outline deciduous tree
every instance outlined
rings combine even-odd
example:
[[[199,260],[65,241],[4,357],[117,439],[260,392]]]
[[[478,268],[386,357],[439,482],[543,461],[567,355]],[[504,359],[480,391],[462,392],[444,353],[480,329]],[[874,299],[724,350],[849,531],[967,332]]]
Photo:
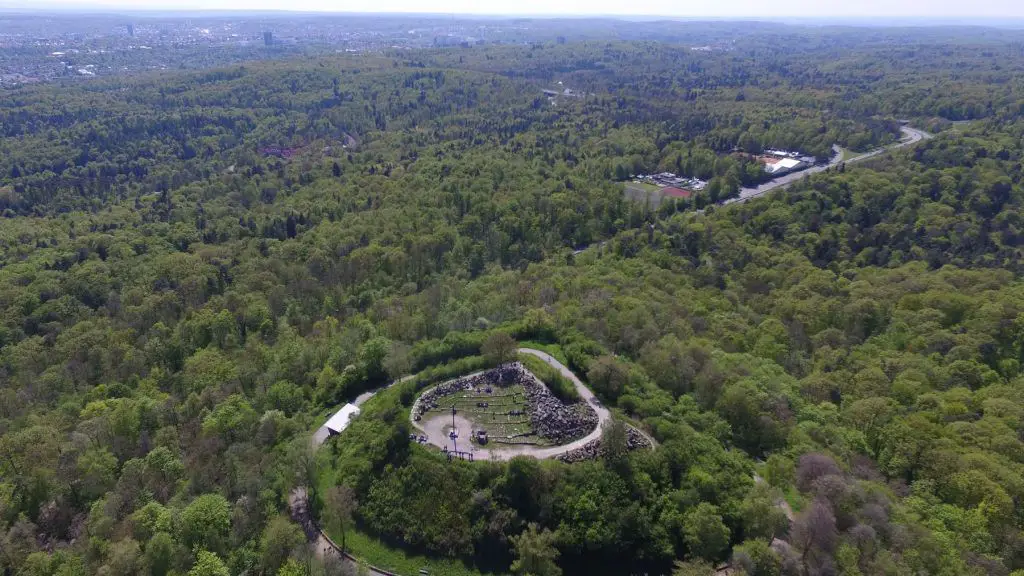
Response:
[[[481,350],[490,365],[500,366],[511,361],[515,358],[517,343],[511,336],[503,332],[495,332],[486,339],[483,344]]]
[[[511,569],[514,574],[525,576],[560,576],[563,572],[556,562],[559,552],[555,545],[555,535],[547,529],[540,530],[536,524],[531,523],[524,532],[517,536],[511,538],[516,559],[513,563]]]
[[[325,506],[324,513],[326,521],[341,538],[341,549],[346,550],[346,540],[347,532],[351,525],[353,516],[358,507],[355,491],[346,485],[339,485],[328,489],[325,498]]]

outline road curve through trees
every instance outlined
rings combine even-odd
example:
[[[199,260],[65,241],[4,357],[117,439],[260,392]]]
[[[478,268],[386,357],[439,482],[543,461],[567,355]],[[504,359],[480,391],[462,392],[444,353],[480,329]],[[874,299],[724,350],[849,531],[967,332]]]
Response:
[[[837,167],[841,164],[851,164],[860,162],[879,155],[887,151],[894,150],[917,144],[921,141],[933,138],[932,134],[906,126],[900,126],[903,137],[900,141],[878,149],[860,154],[846,160],[842,160],[842,149],[837,145],[832,146],[835,153],[829,164],[814,166],[804,170],[787,174],[771,180],[753,188],[741,188],[738,196],[716,203],[720,205],[726,205],[745,202],[762,196],[772,191],[784,188],[813,174],[819,173],[831,168]],[[594,246],[604,246],[608,241],[586,245],[572,251],[573,256],[578,256]],[[705,210],[696,210],[696,214],[703,214]]]
[[[598,423],[594,430],[584,437],[562,446],[544,448],[525,446],[496,450],[477,449],[473,458],[506,460],[519,455],[528,455],[540,459],[553,458],[572,450],[579,448],[601,437],[603,425],[611,419],[609,411],[600,404],[594,395],[578,378],[573,372],[547,353],[535,349],[519,348],[518,352],[532,355],[545,361],[573,383],[581,398],[594,409],[598,417]],[[932,134],[902,125],[903,139],[897,143],[844,160],[841,159],[841,152],[837,146],[835,155],[828,165],[814,167],[773,180],[758,187],[742,189],[739,197],[726,200],[720,204],[742,203],[771,191],[783,188],[797,181],[841,164],[851,164],[866,160],[887,151],[907,147],[932,138]],[[319,557],[336,556],[344,562],[357,566],[356,559],[344,553],[317,527],[308,514],[305,486],[293,489],[290,500],[293,516],[305,525],[316,553]],[[376,394],[379,390],[360,394],[355,403],[360,406]],[[312,439],[312,448],[317,449],[326,439],[326,434],[316,434]],[[388,572],[369,565],[367,573],[377,576],[393,576]],[[794,513],[784,501],[777,504],[785,511],[791,522]],[[403,382],[414,376],[410,375],[396,380],[393,384]],[[578,254],[588,249],[585,247],[574,252]],[[756,475],[754,481],[762,481]]]
[[[900,141],[878,149],[855,156],[846,160],[842,160],[841,148],[833,147],[836,153],[830,162],[826,165],[815,166],[798,172],[794,172],[777,178],[753,188],[742,188],[738,197],[729,199],[720,204],[724,205],[745,202],[753,198],[759,197],[771,191],[786,187],[813,174],[819,173],[842,164],[851,164],[863,161],[879,155],[885,152],[913,145],[923,140],[931,139],[933,135],[923,131],[902,125],[900,129],[904,137]]]
[[[558,371],[564,377],[572,382],[578,394],[596,413],[598,422],[594,430],[585,436],[567,444],[551,447],[541,447],[529,445],[509,446],[498,449],[486,449],[473,445],[467,440],[463,440],[461,444],[453,443],[446,435],[444,431],[449,420],[447,416],[439,413],[428,420],[412,424],[427,436],[428,443],[437,447],[452,450],[458,448],[464,451],[468,448],[475,459],[502,461],[518,456],[531,456],[538,459],[550,459],[582,447],[591,442],[600,438],[604,424],[611,420],[611,414],[596,398],[592,391],[584,385],[572,371],[550,355],[542,351],[528,348],[519,348],[518,352],[539,358]],[[463,430],[470,427],[470,423],[456,414],[456,426]]]

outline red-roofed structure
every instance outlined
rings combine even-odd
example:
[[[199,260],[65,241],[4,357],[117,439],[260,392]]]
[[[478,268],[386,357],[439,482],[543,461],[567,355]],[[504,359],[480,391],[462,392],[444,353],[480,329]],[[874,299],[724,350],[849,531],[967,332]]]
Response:
[[[688,198],[692,195],[692,191],[685,189],[678,188],[674,187],[667,187],[661,189],[661,193],[665,196],[684,198]]]

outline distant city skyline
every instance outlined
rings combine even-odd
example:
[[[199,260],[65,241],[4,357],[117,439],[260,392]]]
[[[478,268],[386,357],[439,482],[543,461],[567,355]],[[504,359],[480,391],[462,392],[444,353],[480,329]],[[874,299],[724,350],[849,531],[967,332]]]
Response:
[[[630,2],[617,2],[609,0],[518,0],[514,2],[467,0],[380,0],[370,3],[347,0],[44,0],[31,4],[33,10],[130,11],[153,10],[181,10],[329,12],[397,14],[401,13],[506,16],[656,16],[686,18],[752,18],[773,19],[796,18],[818,19],[911,18],[935,21],[954,19],[978,20],[997,18],[1024,19],[1024,3],[1014,0],[983,0],[967,3],[957,0],[862,0],[856,3],[840,2],[823,3],[811,0],[791,0],[779,3],[770,3],[759,0],[733,0],[729,2],[714,0],[634,0]],[[28,11],[24,4],[15,0],[0,0],[0,10]]]

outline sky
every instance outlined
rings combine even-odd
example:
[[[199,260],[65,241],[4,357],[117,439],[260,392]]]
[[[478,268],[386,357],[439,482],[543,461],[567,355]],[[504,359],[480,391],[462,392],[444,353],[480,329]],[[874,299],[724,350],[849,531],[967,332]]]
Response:
[[[966,17],[971,19],[1008,17],[1024,19],[1024,0],[773,0],[440,0],[264,0],[41,0],[32,4],[38,8],[137,10],[141,9],[334,11],[340,12],[476,14],[489,15],[557,15],[563,16],[632,15],[650,15],[677,17],[718,17],[722,18],[763,17],[785,18],[798,17],[818,18],[865,17],[918,17],[932,19]],[[0,2],[0,6],[7,6],[10,2]]]

